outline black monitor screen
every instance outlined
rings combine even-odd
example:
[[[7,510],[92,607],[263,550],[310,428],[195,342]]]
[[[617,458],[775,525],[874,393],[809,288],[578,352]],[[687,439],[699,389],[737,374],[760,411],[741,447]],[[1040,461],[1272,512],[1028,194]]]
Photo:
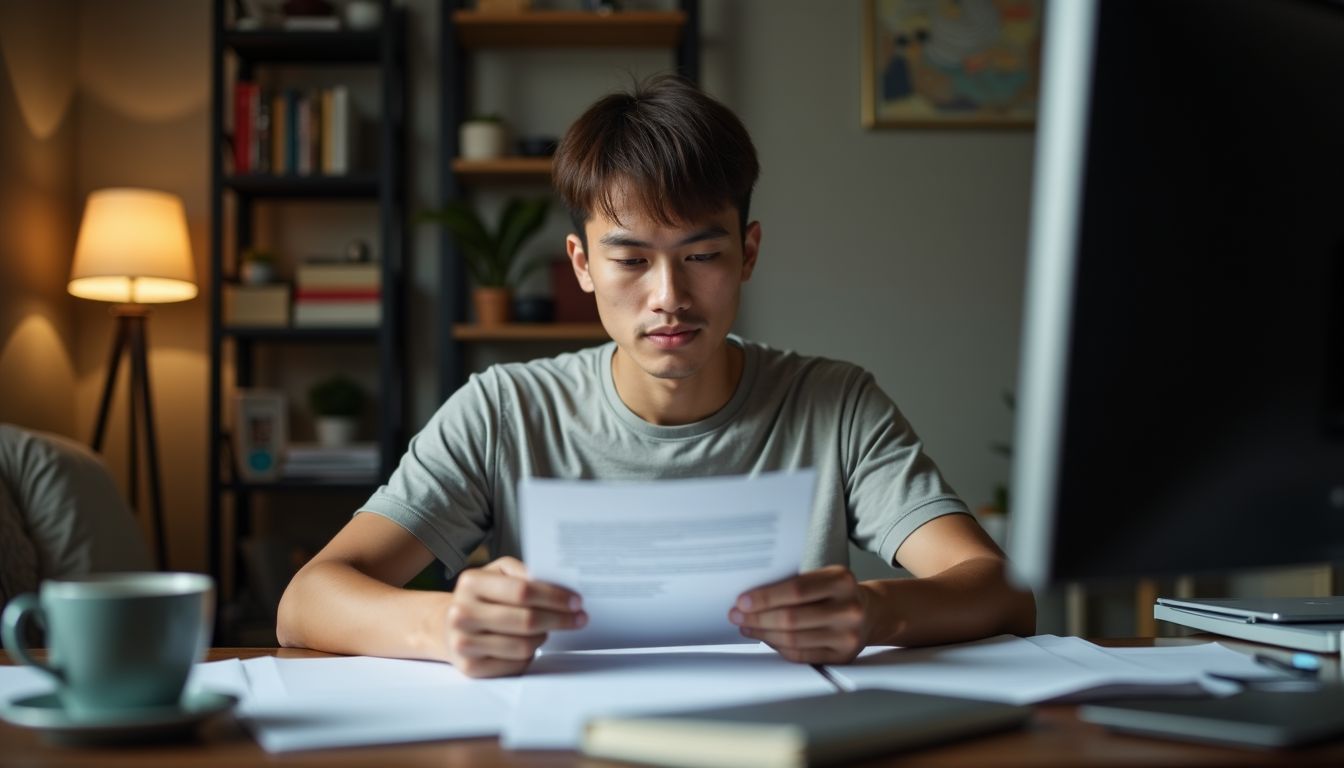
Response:
[[[1231,571],[1264,566],[1344,561],[1344,6],[1326,0],[1061,0],[1048,4],[1014,465],[1009,549],[1019,574],[1033,586],[1067,580]]]

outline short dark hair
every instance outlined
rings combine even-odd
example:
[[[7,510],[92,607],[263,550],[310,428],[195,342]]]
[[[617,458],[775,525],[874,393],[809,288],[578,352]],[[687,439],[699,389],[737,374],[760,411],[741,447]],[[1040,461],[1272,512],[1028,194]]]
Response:
[[[736,207],[744,236],[752,191],[759,174],[758,155],[743,124],[732,111],[681,76],[661,75],[635,85],[631,91],[612,94],[600,99],[575,121],[559,143],[554,161],[554,183],[586,248],[584,226],[597,210],[619,223],[612,196],[620,194],[640,212],[663,225],[672,225],[716,213],[729,203]]]

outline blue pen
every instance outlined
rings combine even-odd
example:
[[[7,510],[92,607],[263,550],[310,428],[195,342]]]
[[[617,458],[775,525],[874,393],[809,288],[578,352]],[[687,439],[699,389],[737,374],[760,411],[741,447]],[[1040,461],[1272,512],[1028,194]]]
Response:
[[[1293,654],[1286,661],[1275,656],[1257,653],[1253,657],[1256,662],[1302,677],[1313,677],[1319,674],[1321,667],[1320,660],[1310,654],[1298,652]]]

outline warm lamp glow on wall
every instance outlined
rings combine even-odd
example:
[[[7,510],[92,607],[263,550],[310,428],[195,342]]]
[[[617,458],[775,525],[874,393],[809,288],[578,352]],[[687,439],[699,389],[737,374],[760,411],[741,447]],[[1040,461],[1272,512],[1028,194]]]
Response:
[[[131,506],[138,508],[138,431],[144,431],[157,563],[161,569],[167,565],[156,443],[147,360],[146,305],[189,300],[198,295],[183,203],[177,196],[149,189],[113,188],[93,192],[87,200],[67,290],[76,297],[116,303],[111,313],[117,318],[116,333],[92,441],[93,450],[101,450],[110,405],[123,352],[130,352],[129,442],[130,492]]]

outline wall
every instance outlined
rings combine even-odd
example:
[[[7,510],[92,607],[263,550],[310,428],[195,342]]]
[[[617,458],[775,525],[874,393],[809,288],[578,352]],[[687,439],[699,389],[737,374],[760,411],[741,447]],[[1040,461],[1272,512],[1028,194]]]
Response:
[[[208,276],[209,71],[209,3],[136,0],[113,3],[86,0],[78,5],[78,105],[76,215],[89,192],[107,186],[145,186],[176,194],[183,199],[201,296],[188,302],[155,306],[148,324],[149,360],[170,568],[204,570],[204,507],[206,488],[208,330],[205,282]],[[113,330],[106,304],[77,300],[76,391],[74,402],[79,436],[90,435],[104,379]],[[126,382],[124,374],[116,392],[104,453],[119,483],[127,484]],[[147,507],[148,493],[141,490],[142,503]]]
[[[75,164],[76,29],[73,2],[0,2],[0,421],[77,437],[72,407],[76,376],[73,362],[75,342],[74,300],[65,290],[76,227],[74,210]]]

